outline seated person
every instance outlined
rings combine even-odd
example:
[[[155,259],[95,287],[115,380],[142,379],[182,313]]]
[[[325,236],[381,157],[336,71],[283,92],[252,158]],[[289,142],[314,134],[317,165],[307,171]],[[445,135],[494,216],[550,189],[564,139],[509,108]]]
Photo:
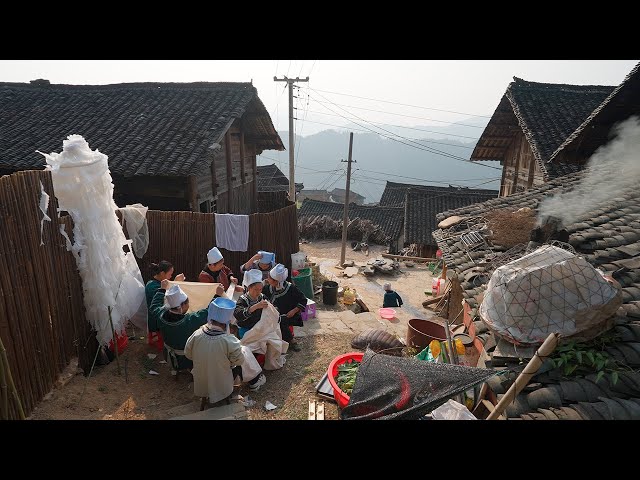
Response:
[[[195,330],[206,323],[208,310],[206,308],[193,312],[187,313],[189,309],[189,300],[187,295],[178,285],[174,285],[169,288],[169,280],[164,279],[152,300],[149,315],[153,315],[158,321],[158,327],[164,338],[165,358],[176,372],[180,370],[192,368],[192,362],[184,356],[184,347],[187,340]],[[220,284],[213,299],[224,295],[224,290]]]
[[[225,291],[228,289],[231,283],[236,283],[236,291],[243,292],[244,288],[237,283],[239,283],[237,279],[233,274],[230,268],[224,264],[224,259],[220,251],[217,247],[213,247],[207,254],[207,259],[208,263],[200,273],[198,279],[199,282],[208,283],[221,283]]]
[[[303,323],[301,313],[306,307],[307,303],[307,299],[303,293],[292,283],[286,281],[288,274],[288,270],[283,264],[277,264],[270,272],[267,282],[263,289],[263,294],[276,308],[280,315],[280,326],[283,340],[289,342],[289,348],[294,351],[300,351],[301,347],[294,339],[293,326],[303,327]]]
[[[154,263],[149,264],[153,278],[146,283],[145,288],[145,292],[147,305],[147,309],[151,307],[151,302],[157,290],[160,288],[162,280],[166,279],[170,280],[174,272],[174,268],[172,264],[166,260],[162,260],[158,264]],[[148,317],[148,332],[158,332],[157,319],[150,315]],[[175,281],[184,281],[185,279],[184,274],[181,273],[175,277]]]
[[[216,403],[228,399],[233,392],[234,386],[234,376],[242,377],[242,365],[245,359],[239,339],[226,331],[233,314],[233,310],[219,307],[219,299],[214,299],[206,310],[206,324],[197,329],[187,340],[184,349],[185,356],[193,361],[194,395],[204,398],[208,397],[210,403]],[[266,377],[260,372],[248,382],[251,390],[256,391],[266,383]]]
[[[266,280],[269,274],[269,272],[275,265],[275,254],[270,252],[260,251],[240,267],[241,272],[246,275],[247,272],[253,269],[258,270],[262,273],[262,280]],[[248,286],[243,277],[243,286]]]
[[[383,286],[385,292],[383,300],[383,307],[401,307],[403,303],[402,299],[399,294],[391,289],[391,284],[387,282]]]
[[[261,272],[256,269],[251,269],[245,273],[243,281],[247,287],[247,291],[238,298],[234,312],[234,316],[237,322],[238,330],[238,338],[242,339],[245,333],[255,325],[261,319],[262,309],[269,305],[262,293],[263,285],[262,276]]]

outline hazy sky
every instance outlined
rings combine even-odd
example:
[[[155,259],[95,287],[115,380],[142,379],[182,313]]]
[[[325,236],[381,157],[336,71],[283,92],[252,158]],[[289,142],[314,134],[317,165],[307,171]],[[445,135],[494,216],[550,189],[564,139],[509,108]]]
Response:
[[[578,84],[617,85],[636,64],[637,60],[550,61],[428,60],[397,61],[367,60],[250,60],[227,61],[203,60],[199,61],[103,60],[73,60],[19,61],[0,61],[0,82],[27,82],[41,77],[55,83],[86,84],[103,84],[129,82],[253,81],[278,130],[288,130],[288,102],[284,82],[273,82],[273,76],[310,77],[309,83],[300,83],[297,117],[307,120],[296,124],[296,132],[305,136],[330,127],[319,123],[343,125],[347,122],[339,115],[355,115],[370,122],[407,126],[424,125],[444,125],[449,122],[462,120],[472,115],[491,116],[513,75],[531,81]],[[411,106],[384,103],[379,100],[406,104]],[[346,95],[377,99],[367,100]],[[444,112],[439,110],[455,111],[462,114]]]

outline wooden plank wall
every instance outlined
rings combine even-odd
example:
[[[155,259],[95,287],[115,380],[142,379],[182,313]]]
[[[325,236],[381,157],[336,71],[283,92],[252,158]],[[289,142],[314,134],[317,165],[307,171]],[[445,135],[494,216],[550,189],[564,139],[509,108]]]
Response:
[[[149,264],[163,260],[167,260],[174,264],[176,273],[184,273],[188,281],[197,281],[197,276],[206,263],[206,254],[215,244],[215,215],[211,213],[181,212],[169,212],[148,210],[147,215],[150,241],[148,249],[143,258],[138,260],[145,283],[151,278]],[[291,254],[299,251],[299,244],[296,206],[292,204],[277,211],[249,215],[249,237],[248,250],[244,252],[231,252],[221,248],[226,265],[230,267],[236,276],[240,277],[239,267],[260,249],[276,253],[276,260],[291,269]]]
[[[81,368],[89,367],[98,346],[85,317],[81,281],[73,254],[66,251],[64,238],[59,230],[61,224],[65,226],[70,238],[72,225],[69,217],[58,218],[50,171],[31,170],[0,177],[0,268],[3,273],[0,277],[0,335],[7,352],[8,361],[26,416],[30,414],[35,406],[52,388],[58,376],[74,356],[78,356]],[[44,222],[41,246],[40,223],[43,215],[39,208],[41,193],[41,184],[50,198],[47,214],[52,220]],[[9,418],[18,419],[16,408],[12,405]]]

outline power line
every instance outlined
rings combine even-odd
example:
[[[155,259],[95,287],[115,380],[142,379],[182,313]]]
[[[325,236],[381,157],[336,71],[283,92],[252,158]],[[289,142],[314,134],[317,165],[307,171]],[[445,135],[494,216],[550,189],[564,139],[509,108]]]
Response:
[[[329,91],[317,89],[315,90],[326,93],[363,99],[386,103],[399,105],[428,110],[438,111],[442,112],[451,113],[470,116],[487,118],[491,118],[491,116],[485,115],[478,115],[469,113],[453,111],[441,109],[420,106],[390,101],[366,97]]]
[[[374,125],[385,125],[390,127],[394,127],[419,131],[441,135],[447,136],[451,136],[469,139],[477,141],[480,138],[454,134],[437,132],[418,128],[391,124],[380,124],[369,122]],[[346,127],[342,125],[338,125],[319,122],[315,121],[307,120],[309,122],[319,124],[321,125],[334,126],[339,128],[348,129],[353,127]],[[317,113],[330,116],[337,116],[342,118],[346,118],[339,115],[334,115],[321,112],[309,111],[312,113]],[[367,130],[360,130],[363,131],[369,131]],[[456,144],[451,146],[457,146]]]
[[[404,178],[416,181],[420,181],[427,182],[452,185],[456,182],[461,182],[483,180],[500,180],[500,177],[485,178],[465,179],[438,180],[430,180],[411,177],[393,174],[388,173],[384,172],[380,172],[369,170],[355,169],[357,170],[361,170],[365,173],[377,173],[382,175],[389,176]],[[374,177],[366,177],[374,180],[385,181],[385,179],[378,178]],[[396,187],[399,189],[405,188],[407,187]],[[419,185],[428,187],[430,185]]]
[[[372,132],[395,141],[412,147],[417,149],[439,154],[443,156],[467,163],[471,163],[468,159],[432,148],[423,146],[419,147],[388,136],[374,130],[368,129]],[[399,138],[406,138],[394,133],[380,127],[375,127],[381,130],[386,131]],[[338,107],[346,112],[367,123],[367,120],[362,119],[356,115],[351,113],[340,107]],[[501,170],[503,169],[500,168],[482,164],[476,164],[484,167]],[[354,123],[364,128],[369,128],[352,120],[351,121]],[[335,112],[325,105],[323,106],[331,111]],[[342,117],[349,120],[347,117]]]
[[[446,121],[430,118],[397,113],[393,112],[384,111],[362,107],[353,106],[351,105],[339,104],[332,102],[330,102],[337,106],[342,106],[362,110],[387,114],[388,115],[392,115],[405,117],[418,119],[442,123],[451,124],[455,122]],[[460,123],[455,123],[457,125],[469,127],[474,128],[484,129],[484,126],[473,125]],[[319,104],[327,103],[316,100]]]
[[[472,150],[476,147],[470,147],[463,145],[450,144],[448,143],[429,140],[419,138],[405,137],[418,142],[424,142],[455,147],[468,149]],[[333,124],[330,124],[308,120],[306,120],[307,122],[342,128],[351,130],[355,130],[363,132],[371,132],[368,130],[341,126]],[[331,116],[340,116],[321,112],[317,112],[308,110],[308,112],[313,113]],[[374,125],[385,125],[383,124],[375,124],[371,123]],[[410,128],[409,126],[404,128]],[[387,126],[392,126],[391,124]]]

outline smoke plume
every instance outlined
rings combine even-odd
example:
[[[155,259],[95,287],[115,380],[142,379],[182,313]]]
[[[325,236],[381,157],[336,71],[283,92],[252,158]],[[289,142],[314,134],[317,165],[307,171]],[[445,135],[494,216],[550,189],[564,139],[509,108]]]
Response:
[[[595,152],[587,162],[587,167],[579,184],[572,190],[543,200],[539,206],[538,223],[543,224],[549,216],[558,217],[565,226],[569,225],[583,218],[584,215],[619,196],[621,190],[638,185],[640,178],[640,120],[637,116],[633,116],[613,127],[614,138]]]

